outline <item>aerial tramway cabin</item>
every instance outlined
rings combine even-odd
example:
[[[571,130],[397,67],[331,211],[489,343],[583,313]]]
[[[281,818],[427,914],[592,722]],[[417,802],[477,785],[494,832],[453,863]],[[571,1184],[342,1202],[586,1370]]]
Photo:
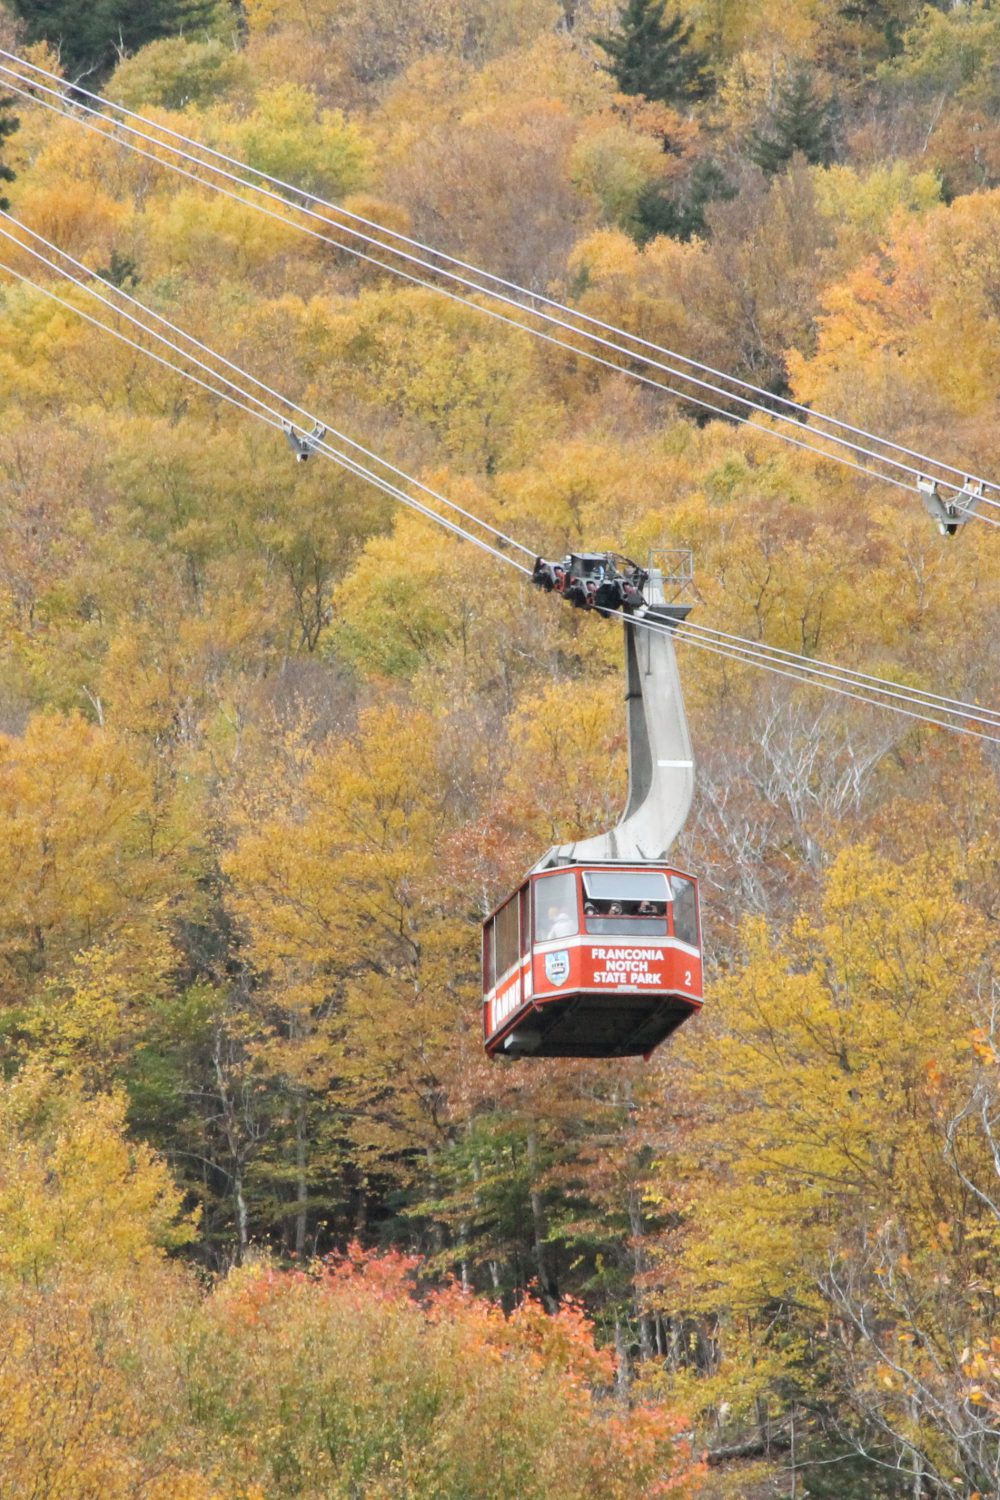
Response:
[[[624,814],[614,829],[549,849],[508,899],[485,920],[483,932],[484,1042],[490,1057],[614,1058],[648,1054],[702,1005],[702,950],[697,881],[666,862],[667,853],[688,816],[694,787],[694,765],[672,637],[691,605],[664,601],[664,572],[651,561],[649,571],[615,554],[571,554],[561,565],[537,558],[532,581],[549,593],[562,593],[582,579],[585,597],[573,601],[604,616],[623,614],[629,758],[629,797]],[[588,580],[623,585],[617,601],[587,592]],[[689,553],[685,565],[670,583],[689,577]]]
[[[701,940],[697,882],[665,863],[569,863],[529,874],[518,890],[485,921],[483,932],[484,1034],[489,1056],[597,1057],[647,1056],[702,1004]]]

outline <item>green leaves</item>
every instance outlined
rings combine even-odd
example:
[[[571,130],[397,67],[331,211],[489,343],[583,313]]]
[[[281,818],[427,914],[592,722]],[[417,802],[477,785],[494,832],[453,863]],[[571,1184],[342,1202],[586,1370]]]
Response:
[[[678,10],[666,18],[665,0],[630,0],[619,16],[619,31],[591,38],[610,58],[608,67],[622,93],[640,95],[674,105],[702,98],[709,89],[705,73],[707,55],[692,46],[693,28]]]
[[[108,72],[121,51],[133,51],[158,38],[189,28],[204,26],[215,12],[215,0],[97,0],[83,8],[70,0],[14,0],[13,9],[25,22],[32,41],[44,39],[58,50],[69,77]]]
[[[751,157],[769,177],[784,169],[797,153],[811,164],[828,165],[834,154],[832,105],[818,94],[809,70],[804,67],[796,67],[779,87],[766,124],[754,132],[751,147]]]

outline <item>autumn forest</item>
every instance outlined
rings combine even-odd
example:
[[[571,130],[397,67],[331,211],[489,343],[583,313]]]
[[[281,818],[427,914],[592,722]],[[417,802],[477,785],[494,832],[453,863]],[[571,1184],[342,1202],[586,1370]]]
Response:
[[[1000,509],[994,499],[943,535],[917,486],[811,438],[818,412],[974,475],[1000,478],[1000,9],[979,0],[302,0],[3,0],[0,34],[0,1494],[6,1500],[653,1500],[989,1500],[1000,1492]],[[965,707],[947,726],[681,639],[677,647],[698,773],[693,811],[670,857],[701,880],[705,1007],[647,1061],[487,1060],[482,1039],[480,924],[549,846],[614,826],[627,796],[620,626],[532,589],[511,568],[320,453],[298,464],[282,431],[126,319],[127,297],[386,462],[405,497],[437,495],[541,555],[691,549],[693,624],[844,669]],[[532,334],[521,307],[439,282],[298,211],[319,201],[449,257],[753,387],[753,410],[618,357]],[[300,200],[220,189],[166,148],[196,142],[300,189]],[[142,139],[87,111],[99,96],[133,111]]]

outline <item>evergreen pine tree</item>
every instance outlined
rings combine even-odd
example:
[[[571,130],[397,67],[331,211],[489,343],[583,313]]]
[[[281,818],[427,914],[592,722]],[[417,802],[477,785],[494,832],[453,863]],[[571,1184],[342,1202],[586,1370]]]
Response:
[[[7,114],[14,102],[12,97],[0,98],[0,144],[18,128],[19,124],[18,118]],[[0,160],[0,182],[8,182],[13,181],[15,175],[11,168]],[[0,210],[7,212],[10,206],[9,201],[4,195],[0,194]]]
[[[659,235],[666,235],[684,241],[707,233],[705,210],[714,201],[732,199],[736,191],[716,161],[706,158],[697,162],[686,183],[681,189],[666,190],[660,182],[649,183],[640,194],[636,208],[634,237],[640,245]]]
[[[85,0],[9,0],[10,6],[25,23],[30,41],[46,40],[58,50],[64,70],[71,79],[108,73],[122,52],[133,52],[150,42],[205,23],[216,10],[215,0]]]
[[[753,131],[749,154],[767,175],[773,175],[782,170],[797,152],[802,154],[809,163],[825,165],[833,159],[833,107],[821,99],[814,88],[808,69],[800,66],[791,73],[779,89],[765,132]]]
[[[648,99],[673,104],[703,98],[709,89],[705,75],[708,55],[690,45],[694,29],[677,13],[664,20],[665,0],[630,0],[619,16],[619,30],[604,36],[596,35],[591,38],[608,56],[607,70],[613,75],[621,92],[630,95],[641,94]]]

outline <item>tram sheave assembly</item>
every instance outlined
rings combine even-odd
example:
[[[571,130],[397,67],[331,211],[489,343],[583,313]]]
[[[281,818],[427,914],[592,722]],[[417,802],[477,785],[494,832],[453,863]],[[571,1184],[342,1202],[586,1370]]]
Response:
[[[690,605],[664,603],[662,572],[653,568],[644,579],[642,619],[624,618],[629,748],[629,798],[622,820],[612,831],[549,850],[514,893],[485,920],[483,931],[484,1037],[489,1056],[607,1058],[648,1054],[702,1005],[702,954],[697,880],[666,862],[666,854],[686,821],[693,795],[694,765],[672,635],[673,628],[689,613]],[[572,574],[580,561],[593,567],[595,555],[583,554],[559,566]],[[536,582],[546,588],[549,575],[536,565]]]

